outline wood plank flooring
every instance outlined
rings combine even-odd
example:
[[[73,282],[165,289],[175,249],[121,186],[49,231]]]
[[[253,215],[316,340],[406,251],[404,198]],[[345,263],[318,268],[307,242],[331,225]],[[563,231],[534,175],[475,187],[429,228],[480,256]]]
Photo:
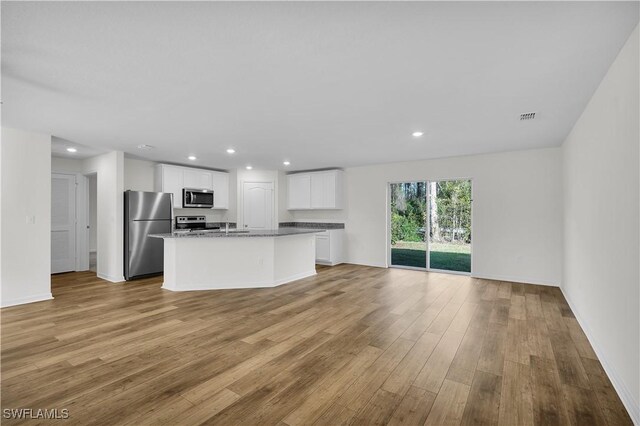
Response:
[[[271,289],[233,290],[173,293],[161,289],[161,277],[120,284],[106,283],[90,272],[53,276],[54,300],[2,309],[1,396],[2,408],[68,409],[68,424],[97,425],[185,424],[300,425],[379,424],[404,425],[628,425],[632,423],[559,289],[414,271],[344,265],[318,268],[317,276]],[[4,419],[5,424],[21,423]]]

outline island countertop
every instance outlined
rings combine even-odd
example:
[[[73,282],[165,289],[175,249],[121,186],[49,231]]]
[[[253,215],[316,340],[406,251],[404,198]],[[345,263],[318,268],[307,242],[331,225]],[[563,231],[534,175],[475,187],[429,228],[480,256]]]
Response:
[[[227,232],[223,230],[209,230],[185,232],[178,232],[158,234],[149,234],[148,237],[167,239],[177,239],[208,238],[222,238],[255,237],[277,237],[294,235],[318,233],[324,231],[324,229],[317,229],[286,227],[269,230],[250,230],[248,231],[232,229]]]

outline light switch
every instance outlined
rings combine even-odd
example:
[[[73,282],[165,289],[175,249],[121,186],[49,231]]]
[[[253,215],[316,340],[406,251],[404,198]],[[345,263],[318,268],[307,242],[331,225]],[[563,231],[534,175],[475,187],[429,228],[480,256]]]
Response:
[[[34,216],[26,216],[26,223],[29,224],[35,224],[36,220],[36,217]]]

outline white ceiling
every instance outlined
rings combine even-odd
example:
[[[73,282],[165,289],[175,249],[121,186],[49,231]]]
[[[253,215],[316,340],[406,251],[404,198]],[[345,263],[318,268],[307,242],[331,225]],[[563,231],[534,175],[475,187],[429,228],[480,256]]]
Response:
[[[109,151],[98,147],[90,147],[54,136],[52,137],[51,146],[52,156],[69,158],[82,159],[106,153]],[[75,148],[77,152],[70,152],[66,150],[69,148]]]
[[[116,149],[149,159],[223,168],[241,167],[249,163],[258,168],[283,168],[282,161],[289,158],[292,170],[357,165],[559,145],[568,133],[638,20],[638,2],[427,2],[277,2],[220,3],[182,2],[2,2],[2,121],[7,126],[48,133],[67,140],[102,149]],[[534,121],[519,122],[519,113],[537,111]],[[138,144],[153,144],[155,150],[138,151]],[[415,129],[426,132],[422,139],[410,136]],[[224,152],[228,146],[238,150],[233,157]],[[199,157],[195,163],[185,159],[190,153]]]

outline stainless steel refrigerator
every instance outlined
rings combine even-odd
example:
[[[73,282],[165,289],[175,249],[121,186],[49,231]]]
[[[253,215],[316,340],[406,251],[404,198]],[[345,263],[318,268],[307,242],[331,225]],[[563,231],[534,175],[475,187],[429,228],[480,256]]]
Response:
[[[163,273],[163,256],[164,252],[163,239],[147,237],[149,234],[172,233],[172,194],[168,193],[133,191],[124,191],[124,276],[127,281],[142,276]]]

